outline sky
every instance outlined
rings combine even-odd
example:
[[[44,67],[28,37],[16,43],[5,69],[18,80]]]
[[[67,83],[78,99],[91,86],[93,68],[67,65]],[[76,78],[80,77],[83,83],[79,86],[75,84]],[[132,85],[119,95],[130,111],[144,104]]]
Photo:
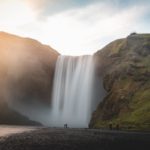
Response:
[[[64,55],[79,55],[92,54],[106,45],[112,41],[119,38],[123,38],[127,36],[132,32],[143,33],[150,33],[150,0],[0,0],[0,30],[25,37],[29,37],[37,40],[45,44],[49,45],[60,53]]]

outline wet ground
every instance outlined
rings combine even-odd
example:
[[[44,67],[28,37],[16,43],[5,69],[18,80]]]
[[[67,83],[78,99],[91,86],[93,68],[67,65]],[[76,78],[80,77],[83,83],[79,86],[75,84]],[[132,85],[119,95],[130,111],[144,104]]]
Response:
[[[76,129],[66,128],[68,129],[60,128],[46,128],[24,127],[19,127],[19,126],[12,129],[10,128],[12,127],[6,127],[10,130],[8,130],[9,134],[6,134],[6,130],[4,133],[4,128],[7,129],[4,127],[0,127],[0,150],[150,150],[150,133],[132,132],[116,131],[112,131],[92,129]],[[11,131],[14,129],[16,131]]]
[[[20,133],[34,130],[37,128],[33,127],[28,126],[30,127],[24,126],[12,126],[4,125],[0,125],[0,138],[4,136],[8,136],[16,133]]]

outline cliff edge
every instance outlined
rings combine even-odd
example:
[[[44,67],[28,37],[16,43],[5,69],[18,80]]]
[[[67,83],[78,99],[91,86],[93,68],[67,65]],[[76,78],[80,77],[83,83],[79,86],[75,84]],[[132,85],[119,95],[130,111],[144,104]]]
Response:
[[[111,123],[114,128],[117,127],[126,129],[145,130],[150,130],[150,34],[138,34],[134,33],[125,38],[114,41],[95,54],[96,63],[97,71],[97,75],[102,77],[105,90],[107,91],[107,94],[103,101],[99,104],[95,112],[93,113],[91,121],[89,125],[92,128],[108,128]]]

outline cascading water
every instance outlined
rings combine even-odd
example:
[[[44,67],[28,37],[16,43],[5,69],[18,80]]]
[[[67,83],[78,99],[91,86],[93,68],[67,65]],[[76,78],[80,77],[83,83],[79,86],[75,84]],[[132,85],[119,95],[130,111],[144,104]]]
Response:
[[[53,126],[61,126],[61,127],[66,123],[71,127],[88,127],[89,119],[90,121],[91,107],[91,103],[93,91],[94,71],[94,66],[93,57],[91,56],[82,56],[78,57],[66,56],[59,56],[58,61],[57,59],[55,74],[53,91],[52,104],[50,116],[50,125]]]
[[[93,56],[82,56],[78,57],[66,56],[59,56],[56,65],[54,80],[52,98],[52,103],[51,108],[45,106],[35,100],[33,104],[29,104],[25,105],[24,103],[11,103],[10,106],[11,107],[18,112],[26,116],[32,120],[42,123],[44,125],[54,127],[63,127],[63,125],[67,123],[69,127],[75,127],[79,128],[84,127],[88,127],[89,121],[90,121],[92,112],[95,110],[99,103],[105,96],[105,91],[103,87],[102,81],[98,73],[95,74],[95,67],[94,60]]]

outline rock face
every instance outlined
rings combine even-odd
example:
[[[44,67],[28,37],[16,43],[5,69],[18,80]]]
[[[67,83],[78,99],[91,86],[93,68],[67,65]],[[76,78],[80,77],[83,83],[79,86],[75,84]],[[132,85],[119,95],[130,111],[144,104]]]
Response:
[[[99,105],[93,115],[89,126],[93,128],[107,128],[111,122],[113,126],[118,124],[121,128],[136,129],[145,129],[150,130],[150,34],[133,34],[124,39],[120,39],[115,41],[111,43],[95,54],[96,61],[97,67],[97,74],[103,78],[103,82],[105,90],[107,91],[107,95],[104,99]]]
[[[22,115],[12,109],[8,107],[7,103],[4,103],[0,105],[0,124],[15,125],[34,125],[38,126],[36,125],[41,125],[41,124],[35,121],[33,121]]]
[[[27,38],[23,38],[3,32],[0,32],[0,106],[3,106],[3,109],[1,109],[0,120],[1,123],[6,123],[1,121],[2,114],[4,113],[5,109],[11,111],[9,107],[10,105],[14,105],[15,103],[20,102],[24,104],[33,104],[37,102],[44,105],[49,105],[50,103],[54,71],[56,59],[59,54],[54,50],[50,47],[42,44],[35,40]],[[15,123],[17,124],[19,121],[17,118]]]

